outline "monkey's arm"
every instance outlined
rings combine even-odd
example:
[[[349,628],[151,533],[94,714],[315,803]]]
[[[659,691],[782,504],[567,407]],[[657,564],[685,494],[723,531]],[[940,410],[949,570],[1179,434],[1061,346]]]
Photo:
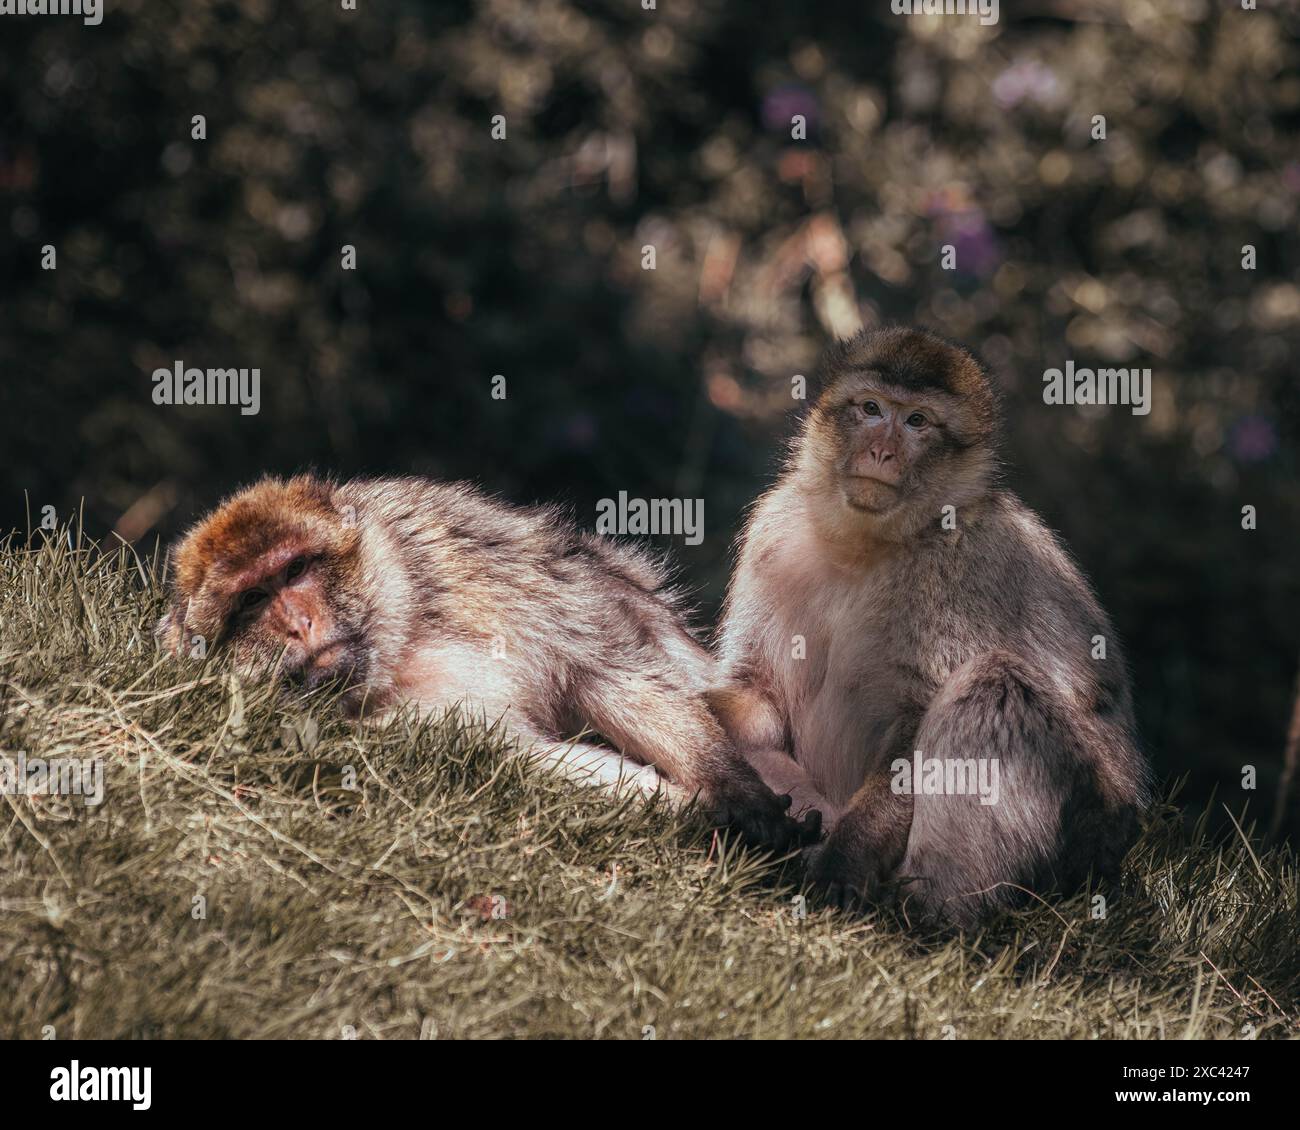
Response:
[[[682,789],[649,765],[640,764],[612,750],[587,742],[576,740],[557,742],[517,725],[516,729],[522,749],[532,742],[527,754],[534,763],[579,783],[597,786],[617,796],[633,791],[648,796],[658,793],[677,805],[688,799]]]
[[[768,788],[778,795],[789,795],[792,800],[790,813],[797,820],[812,812],[820,812],[823,831],[833,827],[839,816],[838,810],[819,790],[807,772],[782,749],[744,750],[745,759],[752,765]]]
[[[829,802],[803,767],[791,757],[785,746],[785,726],[778,709],[771,699],[750,685],[735,682],[710,690],[706,696],[709,705],[740,752],[775,794],[792,796],[791,815],[799,820],[812,811],[820,812],[823,830],[833,826],[839,815],[836,806]]]

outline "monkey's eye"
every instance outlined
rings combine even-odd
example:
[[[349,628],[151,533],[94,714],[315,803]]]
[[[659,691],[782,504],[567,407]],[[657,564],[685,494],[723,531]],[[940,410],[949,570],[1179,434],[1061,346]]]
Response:
[[[292,580],[299,576],[306,571],[308,563],[306,557],[299,557],[292,560],[287,567],[285,574],[287,580]]]
[[[877,417],[881,415],[881,411],[878,404],[872,400],[867,400],[861,406],[863,414],[869,417]]]
[[[907,418],[906,422],[909,427],[916,428],[920,428],[926,425],[927,421],[926,417],[921,412],[914,412]]]
[[[241,611],[248,610],[257,606],[266,598],[266,594],[263,590],[257,589],[250,589],[242,593],[239,598],[239,607]]]

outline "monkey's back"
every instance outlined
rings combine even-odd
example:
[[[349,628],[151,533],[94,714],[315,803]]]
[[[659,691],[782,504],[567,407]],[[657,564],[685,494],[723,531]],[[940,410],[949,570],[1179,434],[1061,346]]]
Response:
[[[445,483],[419,478],[355,480],[339,488],[345,501],[357,507],[359,524],[374,516],[409,578],[420,616],[446,638],[499,641],[506,656],[553,666],[571,676],[588,664],[636,663],[639,647],[668,641],[698,662],[704,654],[684,624],[684,607],[664,563],[646,551],[577,529],[568,515],[554,506],[519,507],[490,496],[468,483]]]

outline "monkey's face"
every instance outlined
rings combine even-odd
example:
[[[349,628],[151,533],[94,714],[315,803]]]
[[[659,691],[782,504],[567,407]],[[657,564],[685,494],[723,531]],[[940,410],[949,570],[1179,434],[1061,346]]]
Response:
[[[241,492],[196,525],[176,548],[173,606],[158,625],[158,636],[168,650],[195,653],[195,641],[229,648],[239,669],[249,676],[285,675],[312,688],[336,680],[354,686],[365,681],[371,657],[365,643],[369,608],[359,594],[359,531],[333,503],[332,486],[307,475],[284,481],[268,479]]]
[[[823,390],[815,401],[796,451],[803,479],[817,499],[820,520],[839,527],[850,540],[862,536],[864,520],[879,535],[905,538],[943,504],[962,504],[985,493],[996,471],[997,398],[987,372],[971,353],[927,331],[899,326],[864,332],[829,348],[820,376]]]
[[[311,688],[338,681],[352,686],[365,680],[365,653],[359,610],[347,597],[346,587],[337,563],[328,555],[291,542],[278,547],[243,575],[233,591],[227,637],[240,669],[253,677],[275,671]]]
[[[879,379],[870,373],[852,374],[836,383],[817,405],[814,427],[821,435],[843,499],[850,508],[870,514],[886,514],[920,490],[948,447],[947,423],[953,407],[944,393],[910,391]]]

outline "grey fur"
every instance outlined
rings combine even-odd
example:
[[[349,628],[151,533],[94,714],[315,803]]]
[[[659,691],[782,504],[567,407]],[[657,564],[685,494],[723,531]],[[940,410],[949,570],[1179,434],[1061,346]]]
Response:
[[[195,623],[222,624],[222,637],[250,670],[264,669],[278,656],[281,671],[319,682],[338,677],[348,682],[344,705],[356,714],[373,714],[410,704],[425,712],[460,707],[492,723],[502,718],[530,755],[572,776],[617,789],[629,785],[682,802],[697,798],[718,823],[735,824],[749,837],[784,850],[798,833],[781,803],[735,750],[703,698],[713,676],[713,659],[686,627],[683,608],[660,562],[638,549],[577,530],[555,509],[511,507],[469,486],[411,478],[357,479],[338,485],[308,475],[284,482],[270,478],[239,493],[191,530],[178,549],[173,608],[160,626],[165,645],[174,648]],[[233,611],[262,563],[296,556],[311,562],[284,594],[279,587],[244,614]],[[322,636],[306,647],[280,627],[284,600],[292,601],[304,631]],[[322,671],[312,658],[337,654]]]
[[[1014,495],[993,485],[995,408],[983,369],[963,351],[921,331],[890,330],[838,346],[824,399],[809,413],[782,478],[756,505],[743,536],[719,637],[725,685],[712,695],[721,718],[771,786],[795,794],[796,810],[821,807],[832,833],[813,854],[812,878],[847,902],[896,885],[909,913],[965,925],[1018,900],[1021,889],[1074,888],[1090,870],[1113,873],[1137,831],[1139,814],[1151,799],[1148,769],[1136,741],[1129,679],[1113,627],[1058,539]],[[869,514],[847,503],[839,467],[861,444],[834,398],[838,385],[884,389],[901,404],[925,403],[943,422],[895,453],[904,464],[898,505]],[[1001,801],[989,806],[968,795],[900,796],[882,784],[892,762],[918,751],[931,758],[997,757],[1001,767]],[[956,507],[956,530],[942,528],[940,506],[950,499]],[[925,366],[951,366],[951,374],[925,383]],[[879,376],[900,369],[909,375],[906,389]],[[1106,659],[1092,659],[1093,636],[1105,637]],[[961,399],[976,396],[978,417],[965,418]],[[792,637],[806,640],[806,659],[792,658]]]

